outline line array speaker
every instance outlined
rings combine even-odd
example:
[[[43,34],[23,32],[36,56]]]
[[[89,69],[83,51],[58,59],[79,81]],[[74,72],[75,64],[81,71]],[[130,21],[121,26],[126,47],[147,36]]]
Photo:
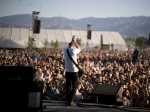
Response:
[[[32,33],[40,33],[41,21],[39,20],[35,20],[34,23],[34,32]]]
[[[88,30],[87,33],[87,39],[91,39],[91,35],[92,31],[90,30]]]

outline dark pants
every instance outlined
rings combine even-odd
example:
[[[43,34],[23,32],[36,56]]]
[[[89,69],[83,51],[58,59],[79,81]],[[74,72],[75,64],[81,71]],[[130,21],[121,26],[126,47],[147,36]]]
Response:
[[[135,57],[132,58],[132,63],[136,63],[137,62],[137,58]]]
[[[69,102],[73,101],[75,96],[78,84],[78,72],[66,72],[65,76],[66,74],[66,97],[68,102]]]

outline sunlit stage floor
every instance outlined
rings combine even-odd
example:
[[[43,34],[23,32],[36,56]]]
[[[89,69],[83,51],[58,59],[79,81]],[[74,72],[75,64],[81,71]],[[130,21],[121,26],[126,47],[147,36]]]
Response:
[[[150,108],[146,108],[130,107],[121,106],[109,105],[100,104],[92,103],[76,103],[76,106],[66,106],[66,102],[49,101],[45,101],[43,102],[43,106],[46,106],[47,107],[42,110],[45,112],[150,112]]]

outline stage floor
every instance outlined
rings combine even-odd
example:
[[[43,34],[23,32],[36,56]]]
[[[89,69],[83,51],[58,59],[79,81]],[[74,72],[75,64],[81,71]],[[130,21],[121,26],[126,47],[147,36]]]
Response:
[[[59,102],[55,101],[57,102],[46,102],[42,104],[47,107],[42,110],[45,112],[150,112],[150,108],[146,108],[130,107],[119,106],[111,105],[98,104],[92,103],[75,103],[78,105],[74,106],[66,106],[66,103],[64,102]]]
[[[69,107],[65,106],[54,106],[56,107],[52,106],[48,106],[44,109],[42,110],[45,112],[128,112],[126,111],[117,109],[103,108],[99,108],[95,107],[91,108],[92,107],[88,108],[86,106],[86,108],[74,106]]]

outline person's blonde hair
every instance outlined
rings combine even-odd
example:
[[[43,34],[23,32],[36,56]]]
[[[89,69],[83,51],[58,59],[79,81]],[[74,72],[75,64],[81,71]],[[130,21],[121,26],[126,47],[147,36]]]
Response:
[[[37,72],[41,73],[43,71],[40,67],[39,69],[38,67]]]

